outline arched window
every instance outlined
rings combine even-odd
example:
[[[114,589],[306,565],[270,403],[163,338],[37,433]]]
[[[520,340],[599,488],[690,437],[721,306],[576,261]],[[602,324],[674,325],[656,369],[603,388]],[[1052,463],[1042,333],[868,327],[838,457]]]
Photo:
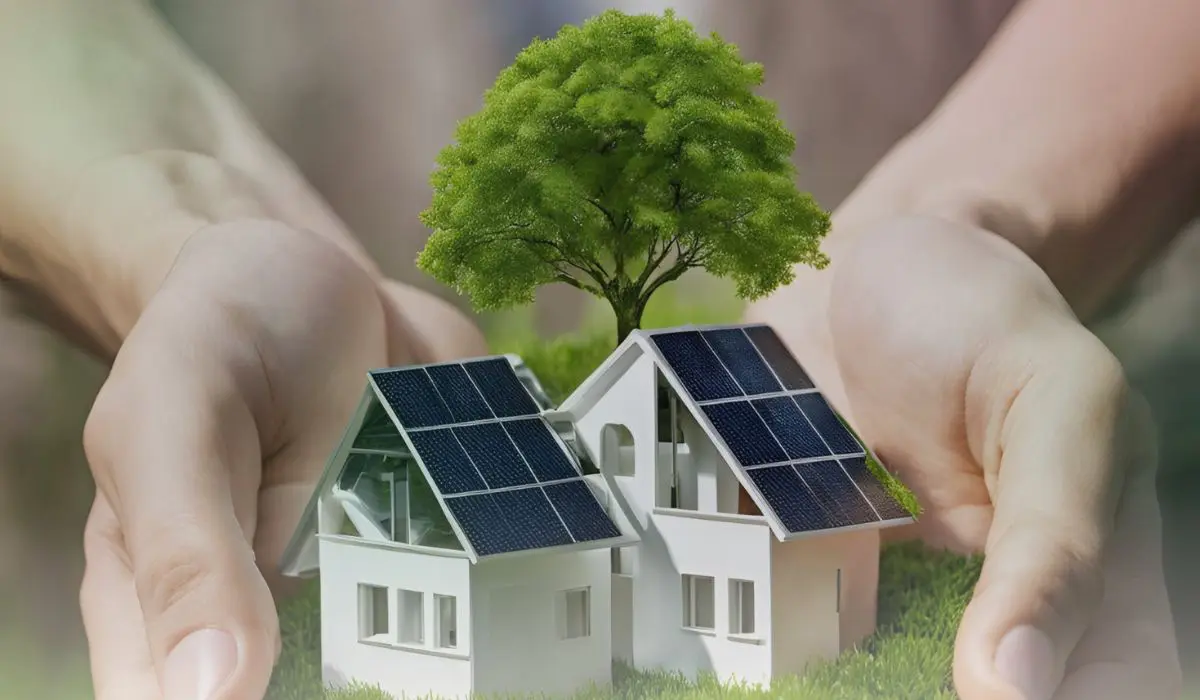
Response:
[[[603,468],[606,473],[618,476],[633,477],[635,473],[635,452],[633,435],[626,426],[619,424],[607,424],[602,431],[602,456]]]

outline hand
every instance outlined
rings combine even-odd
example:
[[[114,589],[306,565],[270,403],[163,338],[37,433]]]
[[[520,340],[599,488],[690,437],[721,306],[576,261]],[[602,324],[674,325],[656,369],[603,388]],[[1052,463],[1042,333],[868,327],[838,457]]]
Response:
[[[466,320],[441,301],[373,275],[328,240],[267,221],[244,221],[214,225],[191,237],[123,343],[85,428],[85,447],[99,489],[86,531],[87,568],[81,596],[97,697],[101,700],[196,700],[263,697],[280,644],[271,588],[281,590],[275,567],[320,472],[358,402],[370,368],[484,353],[481,339]]]
[[[1118,361],[1077,320],[1044,272],[1014,246],[986,232],[937,219],[898,219],[842,239],[829,270],[805,273],[791,288],[751,309],[751,317],[773,323],[820,386],[892,471],[915,492],[926,511],[913,531],[932,545],[986,553],[982,576],[961,623],[955,650],[954,681],[963,699],[1102,700],[1133,697],[1156,700],[1178,697],[1181,677],[1162,565],[1160,518],[1154,487],[1155,457],[1148,411],[1126,384]]]

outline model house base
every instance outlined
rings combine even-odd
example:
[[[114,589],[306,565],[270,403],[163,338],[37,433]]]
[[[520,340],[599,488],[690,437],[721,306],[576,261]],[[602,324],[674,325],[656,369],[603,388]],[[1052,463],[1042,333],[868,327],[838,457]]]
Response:
[[[769,327],[756,325],[635,332],[561,406],[554,408],[518,358],[502,357],[376,371],[284,558],[287,574],[321,577],[322,663],[327,684],[369,683],[394,695],[563,694],[611,682],[614,658],[639,668],[715,674],[724,680],[764,684],[836,655],[874,631],[881,528],[912,521],[866,466],[869,458]]]

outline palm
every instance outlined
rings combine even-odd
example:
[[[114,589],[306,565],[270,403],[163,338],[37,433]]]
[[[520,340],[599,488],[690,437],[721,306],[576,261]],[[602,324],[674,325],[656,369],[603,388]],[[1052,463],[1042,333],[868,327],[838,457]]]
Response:
[[[1067,670],[1057,698],[1169,697],[1178,675],[1172,624],[1162,575],[1157,504],[1154,498],[1152,446],[1119,374],[1112,371],[1104,350],[1084,332],[1043,272],[1014,248],[980,233],[918,224],[865,236],[833,261],[826,310],[827,335],[795,325],[787,338],[835,405],[857,426],[883,462],[914,490],[926,512],[911,532],[933,545],[963,552],[988,552],[983,577],[965,617],[956,652],[956,680],[963,697],[1008,697],[991,672],[997,639],[986,631],[1047,613],[1022,609],[1020,586],[1035,590],[1067,589],[1055,622],[1059,639],[1080,640],[1069,657],[1052,659],[1054,681]],[[1106,542],[1096,575],[1076,565],[1072,551],[1053,542],[1068,527],[1086,541]],[[1096,492],[1073,520],[1056,513],[1056,502],[1070,492]],[[1038,560],[1052,562],[1047,570],[1034,567]],[[1036,464],[1017,466],[1032,455]]]

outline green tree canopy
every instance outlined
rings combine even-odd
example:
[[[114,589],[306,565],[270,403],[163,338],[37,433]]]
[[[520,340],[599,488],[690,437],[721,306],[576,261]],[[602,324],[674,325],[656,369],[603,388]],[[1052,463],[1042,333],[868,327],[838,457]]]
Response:
[[[656,290],[695,267],[732,280],[740,297],[754,300],[791,281],[796,263],[822,267],[828,262],[818,245],[830,226],[827,213],[794,185],[794,138],[777,117],[775,105],[753,92],[763,79],[762,65],[742,61],[735,46],[715,35],[701,39],[689,24],[672,14],[631,16],[611,10],[523,50],[485,95],[483,109],[458,125],[455,143],[442,151],[432,181],[435,197],[421,218],[434,232],[417,261],[423,270],[469,296],[478,309],[498,309],[531,302],[539,285],[563,282],[607,300],[616,314],[619,340],[639,325],[646,303]]]

